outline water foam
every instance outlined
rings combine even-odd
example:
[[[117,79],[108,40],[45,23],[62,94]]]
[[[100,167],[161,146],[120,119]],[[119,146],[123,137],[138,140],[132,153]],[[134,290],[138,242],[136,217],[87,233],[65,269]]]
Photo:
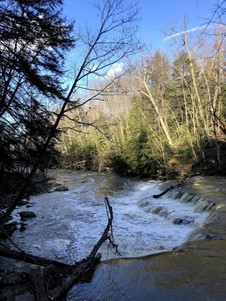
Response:
[[[69,190],[62,192],[54,192],[33,197],[31,201],[33,205],[33,211],[38,215],[35,219],[27,221],[27,230],[23,232],[16,231],[13,238],[18,245],[26,251],[41,256],[63,260],[70,263],[80,260],[88,255],[101,235],[107,223],[106,209],[104,202],[104,191],[107,191],[114,214],[113,227],[115,242],[122,257],[137,257],[170,250],[184,243],[191,232],[201,226],[208,215],[207,208],[211,207],[210,203],[203,205],[203,200],[181,194],[173,198],[172,193],[156,199],[151,196],[160,192],[162,182],[144,181],[122,178],[113,175],[90,173],[62,172],[58,177],[58,182],[68,185]],[[119,257],[107,242],[100,249],[103,260]]]

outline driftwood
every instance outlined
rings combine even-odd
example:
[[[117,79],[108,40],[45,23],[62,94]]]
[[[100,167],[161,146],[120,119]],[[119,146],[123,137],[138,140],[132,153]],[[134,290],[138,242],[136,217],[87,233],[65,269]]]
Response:
[[[118,252],[118,244],[117,246],[114,242],[113,230],[112,227],[113,215],[113,211],[111,206],[110,205],[108,198],[105,195],[105,201],[108,218],[108,223],[101,237],[97,243],[94,247],[90,254],[90,256],[95,256],[97,252],[101,246],[104,242],[104,241],[109,240],[109,241],[116,250],[116,252],[118,255],[122,255]]]
[[[185,183],[179,183],[176,185],[172,185],[163,191],[162,193],[151,196],[154,198],[159,198],[164,195],[168,192],[172,190],[173,189],[183,186]]]
[[[94,257],[89,257],[80,262],[76,267],[72,266],[60,282],[56,287],[50,290],[46,287],[47,294],[49,299],[53,301],[60,300],[63,298],[76,283],[86,282],[90,280],[93,274],[98,263],[100,262],[101,256],[100,254],[96,254],[98,255]]]
[[[33,289],[33,293],[36,300],[49,301],[49,299],[46,293],[45,286],[45,282],[43,276],[43,274],[40,268],[38,269],[33,269],[31,272],[31,281]]]
[[[102,244],[108,239],[119,255],[121,254],[117,251],[118,246],[114,242],[112,225],[113,217],[113,211],[111,206],[107,197],[105,195],[105,202],[108,218],[108,222],[101,237],[97,243],[93,248],[89,256],[81,261],[77,262],[73,265],[69,265],[61,262],[36,256],[22,252],[0,247],[0,256],[26,262],[40,266],[44,266],[44,269],[40,269],[36,270],[31,273],[31,282],[33,289],[33,293],[36,300],[50,300],[54,301],[59,300],[66,295],[73,285],[82,282],[90,280],[94,272],[97,265],[101,259],[101,255],[97,253]]]
[[[0,246],[0,256],[8,258],[29,263],[36,265],[44,266],[53,265],[57,267],[66,267],[69,265],[58,261],[57,261],[44,258],[25,253],[26,252],[21,252],[13,250]]]
[[[58,300],[67,294],[70,289],[71,289],[73,285],[84,280],[84,278],[90,278],[94,271],[96,266],[101,259],[101,255],[97,253],[102,244],[107,240],[111,241],[110,242],[116,250],[116,252],[120,255],[116,248],[118,247],[113,241],[113,228],[112,230],[113,212],[112,207],[111,207],[108,199],[105,195],[105,202],[108,218],[108,222],[105,228],[101,237],[97,243],[93,248],[93,249],[88,257],[79,263],[77,263],[76,267],[72,268],[64,279],[58,286],[50,291],[48,291],[48,295],[50,300]]]

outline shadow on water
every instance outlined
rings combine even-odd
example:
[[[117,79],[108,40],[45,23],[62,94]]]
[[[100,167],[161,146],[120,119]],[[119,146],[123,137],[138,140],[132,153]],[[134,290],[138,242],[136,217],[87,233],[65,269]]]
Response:
[[[188,301],[192,300],[197,301],[222,301],[226,300],[226,242],[225,238],[226,220],[226,178],[222,177],[199,177],[193,179],[186,189],[189,193],[199,194],[206,198],[211,199],[216,203],[205,225],[190,236],[190,240],[179,249],[174,251],[157,254],[140,258],[126,259],[116,259],[104,262],[99,265],[90,284],[81,284],[73,288],[68,296],[67,301],[83,301],[114,301],[118,300],[123,301]]]
[[[121,177],[109,171],[106,177],[106,173],[97,172],[89,171],[83,171],[67,172],[63,169],[61,170],[57,169],[57,171],[52,173],[57,177],[57,183],[61,185],[65,185],[72,189],[75,185],[82,185],[86,184],[88,190],[90,189],[95,190],[96,194],[102,197],[106,194],[109,196],[115,195],[123,191],[132,189],[134,181],[135,182],[138,180],[135,178],[129,178]]]

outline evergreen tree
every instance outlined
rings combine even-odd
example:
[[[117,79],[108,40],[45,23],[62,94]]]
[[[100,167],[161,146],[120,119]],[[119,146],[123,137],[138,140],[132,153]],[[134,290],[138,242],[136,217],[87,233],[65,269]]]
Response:
[[[8,1],[4,0],[0,0],[0,101],[0,168],[7,171],[14,169],[16,163],[22,164],[26,164],[29,156],[30,165],[32,163],[32,159],[39,150],[43,141],[48,135],[51,128],[51,117],[46,104],[44,103],[63,99],[63,90],[61,86],[61,78],[64,72],[64,53],[74,45],[74,41],[71,35],[73,24],[67,25],[66,21],[61,15],[62,0],[14,0]]]

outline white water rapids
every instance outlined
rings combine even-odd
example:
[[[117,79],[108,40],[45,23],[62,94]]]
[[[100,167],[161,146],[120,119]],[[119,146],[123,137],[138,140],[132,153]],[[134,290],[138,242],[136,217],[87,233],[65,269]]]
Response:
[[[15,218],[20,222],[19,212],[26,210],[35,212],[37,217],[26,221],[26,232],[15,231],[12,238],[20,248],[31,254],[70,263],[81,260],[88,255],[102,234],[107,222],[107,217],[104,199],[106,193],[113,208],[114,217],[113,224],[114,238],[122,258],[137,257],[170,250],[184,243],[192,231],[202,226],[209,213],[205,210],[207,205],[201,206],[200,200],[191,201],[187,199],[174,199],[166,195],[156,200],[151,195],[160,193],[160,186],[162,182],[140,180],[125,178],[109,173],[105,173],[62,171],[55,171],[53,175],[58,183],[68,187],[69,191],[47,193],[32,197],[30,200],[32,208],[19,207],[15,212]],[[102,260],[120,257],[107,242],[101,248]]]

